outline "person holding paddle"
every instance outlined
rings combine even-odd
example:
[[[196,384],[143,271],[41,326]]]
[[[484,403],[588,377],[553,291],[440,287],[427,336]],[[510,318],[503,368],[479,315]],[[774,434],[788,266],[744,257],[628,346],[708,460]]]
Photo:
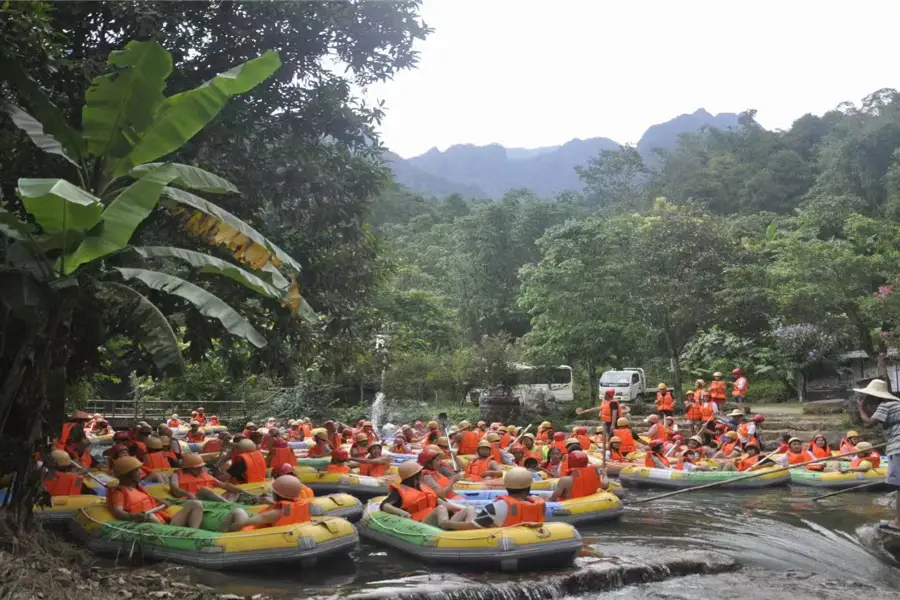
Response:
[[[888,458],[889,464],[885,483],[897,490],[896,511],[895,518],[890,522],[890,527],[900,530],[900,398],[891,394],[887,383],[880,379],[873,379],[865,388],[852,390],[864,395],[857,399],[857,405],[860,418],[864,426],[872,426],[876,424],[881,424],[884,438],[887,443],[885,454]],[[876,398],[881,403],[870,417],[866,412],[865,401],[869,398]]]

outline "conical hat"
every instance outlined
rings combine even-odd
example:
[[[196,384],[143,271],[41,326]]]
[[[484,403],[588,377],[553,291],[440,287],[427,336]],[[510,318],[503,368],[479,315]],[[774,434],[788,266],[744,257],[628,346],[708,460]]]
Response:
[[[890,400],[900,400],[897,396],[892,395],[889,390],[887,383],[880,379],[875,379],[870,381],[866,388],[858,389],[854,388],[853,391],[867,395]]]

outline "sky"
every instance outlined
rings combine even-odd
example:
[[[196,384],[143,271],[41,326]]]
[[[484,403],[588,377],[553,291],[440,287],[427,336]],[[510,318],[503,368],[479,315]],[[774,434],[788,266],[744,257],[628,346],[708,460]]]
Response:
[[[573,138],[608,137],[620,143],[636,143],[647,127],[702,107],[713,113],[756,109],[758,122],[768,129],[785,129],[804,113],[822,114],[844,101],[859,102],[865,95],[884,87],[900,88],[900,65],[895,34],[900,20],[900,0],[758,0],[754,2],[690,0],[425,0],[420,14],[435,31],[417,47],[421,58],[417,69],[398,73],[393,80],[369,87],[367,100],[384,100],[388,112],[382,126],[382,138],[387,147],[404,157],[416,156],[435,146],[442,150],[459,143],[530,148],[561,144]]]

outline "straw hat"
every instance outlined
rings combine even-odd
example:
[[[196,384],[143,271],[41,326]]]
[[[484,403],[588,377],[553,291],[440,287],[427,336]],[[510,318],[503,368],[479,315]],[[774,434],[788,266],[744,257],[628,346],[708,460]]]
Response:
[[[740,416],[744,416],[744,412],[739,409],[734,409],[730,414],[729,412],[729,416],[734,417]]]
[[[897,396],[892,395],[889,390],[887,383],[883,380],[875,379],[870,381],[866,388],[858,389],[854,387],[853,391],[867,395],[890,400],[900,400]]]

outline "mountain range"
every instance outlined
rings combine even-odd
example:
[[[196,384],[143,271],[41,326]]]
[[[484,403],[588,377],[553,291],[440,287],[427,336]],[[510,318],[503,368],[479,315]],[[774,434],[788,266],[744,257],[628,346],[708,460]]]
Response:
[[[386,153],[386,159],[398,182],[414,190],[441,198],[456,193],[469,197],[499,198],[510,189],[527,188],[544,198],[567,190],[581,190],[582,186],[575,170],[576,166],[584,165],[603,150],[617,150],[621,145],[609,138],[598,137],[587,139],[573,139],[561,145],[535,148],[506,148],[498,144],[479,146],[468,144],[455,145],[442,152],[435,147],[421,155],[405,159],[391,152]],[[650,126],[641,137],[636,148],[646,159],[654,148],[666,149],[674,147],[680,134],[699,131],[703,126],[723,130],[737,127],[739,115],[735,113],[720,113],[714,116],[703,108],[692,113],[681,115],[668,121]]]

